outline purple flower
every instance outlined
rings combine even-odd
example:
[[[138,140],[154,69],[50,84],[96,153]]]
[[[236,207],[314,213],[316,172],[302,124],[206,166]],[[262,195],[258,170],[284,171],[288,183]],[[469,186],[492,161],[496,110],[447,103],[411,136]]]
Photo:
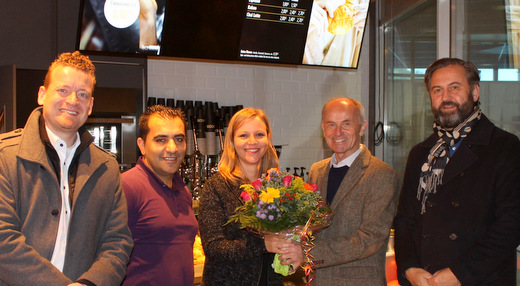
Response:
[[[274,219],[274,216],[273,215],[269,215],[268,219],[271,221],[275,220]]]
[[[260,210],[256,212],[256,217],[257,217],[261,219],[266,219],[267,217],[266,211],[264,210]]]

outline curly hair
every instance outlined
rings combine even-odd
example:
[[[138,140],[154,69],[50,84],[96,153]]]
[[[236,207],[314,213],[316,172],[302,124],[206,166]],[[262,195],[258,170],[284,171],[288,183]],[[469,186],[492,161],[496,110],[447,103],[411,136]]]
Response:
[[[50,85],[51,79],[51,75],[54,69],[59,66],[67,66],[75,68],[80,70],[90,75],[92,79],[93,85],[94,87],[96,83],[95,72],[95,67],[89,58],[89,57],[82,54],[78,51],[72,52],[74,53],[67,52],[60,54],[54,61],[50,66],[46,74],[44,81],[44,86],[46,89]]]

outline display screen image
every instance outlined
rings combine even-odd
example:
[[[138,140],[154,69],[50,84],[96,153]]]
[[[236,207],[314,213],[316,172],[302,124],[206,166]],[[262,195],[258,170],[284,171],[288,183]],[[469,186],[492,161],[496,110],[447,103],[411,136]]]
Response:
[[[166,11],[164,26],[163,39],[161,49],[161,56],[172,57],[225,60],[236,61],[238,45],[243,21],[244,0],[169,0],[166,4]]]
[[[163,26],[165,11],[165,0],[161,1],[153,0],[84,0],[80,17],[79,40],[79,50],[108,52],[132,54],[138,54],[159,55],[162,36]]]
[[[157,55],[169,57],[273,63],[351,68],[357,68],[370,0],[177,0],[82,0],[82,8],[79,35],[79,49],[85,51],[99,51],[113,53]]]
[[[369,4],[370,0],[314,0],[307,35],[302,63],[310,65],[331,66],[357,68],[368,11]]]
[[[249,0],[244,14],[242,30],[240,41],[238,59],[248,61],[257,61],[296,64],[301,64],[308,22],[312,1],[306,0]]]

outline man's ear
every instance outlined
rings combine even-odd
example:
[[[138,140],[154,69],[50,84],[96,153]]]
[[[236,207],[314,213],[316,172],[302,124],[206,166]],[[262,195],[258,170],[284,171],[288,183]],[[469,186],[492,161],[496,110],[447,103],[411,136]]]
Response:
[[[477,84],[475,84],[473,88],[472,93],[473,101],[476,102],[479,100],[479,96],[480,86]]]
[[[137,144],[142,155],[144,156],[145,154],[145,143],[144,141],[140,136],[137,140]]]
[[[359,137],[360,135],[360,137],[365,135],[365,132],[368,124],[367,120],[364,120],[363,124],[361,125],[360,132]]]
[[[89,110],[88,113],[89,117],[91,115],[93,108],[94,101],[94,97],[91,97]]]
[[[44,86],[40,86],[38,92],[38,96],[37,101],[39,106],[43,105],[45,96],[46,94],[46,90]]]

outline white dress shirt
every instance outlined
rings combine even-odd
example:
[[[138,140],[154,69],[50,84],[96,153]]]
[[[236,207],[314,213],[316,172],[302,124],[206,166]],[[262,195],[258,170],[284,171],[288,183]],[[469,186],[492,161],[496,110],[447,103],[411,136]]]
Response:
[[[343,167],[346,165],[350,167],[354,161],[360,153],[362,149],[362,146],[360,145],[358,150],[357,150],[352,154],[346,158],[339,162],[337,162],[337,158],[335,153],[332,155],[330,163],[330,167],[338,168]]]
[[[68,170],[76,150],[80,143],[79,134],[76,134],[76,138],[75,142],[72,146],[68,147],[65,141],[61,139],[48,128],[46,126],[46,130],[50,141],[57,153],[60,160],[60,186],[62,202],[60,214],[59,226],[54,249],[53,254],[50,262],[61,271],[63,271],[69,226],[69,224],[71,213],[71,209],[69,197],[69,191]]]

